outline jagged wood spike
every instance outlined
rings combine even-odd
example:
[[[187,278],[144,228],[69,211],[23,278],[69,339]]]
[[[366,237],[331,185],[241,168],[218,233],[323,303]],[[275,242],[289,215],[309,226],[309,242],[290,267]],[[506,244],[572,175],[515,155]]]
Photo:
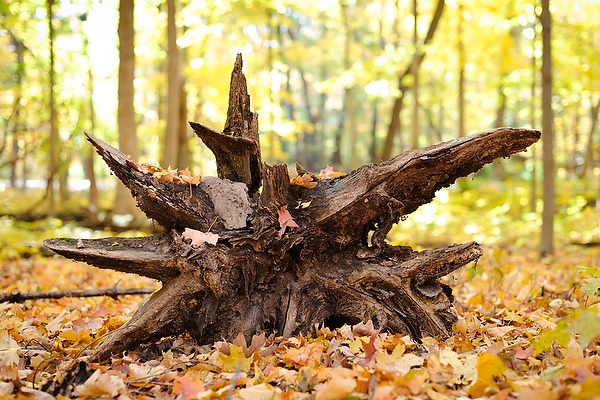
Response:
[[[231,77],[228,112],[226,121],[222,134],[198,123],[190,122],[192,129],[211,150],[216,158],[218,178],[246,183],[251,197],[257,192],[261,185],[262,172],[261,167],[261,155],[258,124],[258,115],[250,110],[250,98],[248,94],[245,76],[242,72],[243,63],[241,54],[237,54]]]

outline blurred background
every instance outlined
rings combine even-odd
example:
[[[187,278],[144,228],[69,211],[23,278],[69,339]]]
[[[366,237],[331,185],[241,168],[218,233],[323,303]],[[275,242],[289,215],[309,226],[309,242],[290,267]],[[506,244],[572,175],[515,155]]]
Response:
[[[213,155],[192,132],[186,121],[196,121],[220,131],[225,121],[230,73],[237,53],[242,53],[253,110],[259,114],[263,162],[299,164],[315,173],[329,165],[345,173],[366,163],[379,163],[405,151],[500,126],[544,128],[546,151],[540,141],[527,152],[485,167],[476,179],[463,179],[406,222],[401,241],[414,241],[421,231],[420,242],[454,240],[436,229],[475,209],[485,222],[461,222],[460,233],[479,240],[514,239],[515,227],[528,242],[543,226],[544,199],[550,216],[559,215],[561,240],[592,244],[600,239],[600,140],[597,121],[600,107],[600,8],[596,0],[545,1],[551,34],[543,46],[541,1],[450,0],[214,1],[180,0],[3,0],[0,6],[0,212],[4,227],[52,216],[94,228],[129,224],[141,219],[130,196],[94,153],[82,134],[85,130],[117,147],[138,162],[158,161],[163,167],[190,168],[194,175],[217,175]]]

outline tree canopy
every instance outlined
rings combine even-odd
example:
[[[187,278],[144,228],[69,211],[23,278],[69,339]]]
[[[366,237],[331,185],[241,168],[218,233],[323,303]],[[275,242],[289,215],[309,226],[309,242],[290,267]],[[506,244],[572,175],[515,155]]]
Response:
[[[237,52],[245,54],[249,91],[260,118],[265,162],[299,162],[314,171],[329,164],[339,168],[381,161],[382,154],[397,154],[415,145],[409,137],[413,102],[407,103],[400,115],[399,133],[384,151],[393,103],[400,94],[410,99],[414,75],[401,73],[409,68],[415,54],[424,54],[419,73],[419,147],[495,126],[504,125],[538,127],[541,113],[540,67],[541,47],[540,5],[518,0],[507,2],[446,0],[434,36],[427,40],[439,1],[418,1],[418,20],[413,13],[413,2],[403,0],[302,2],[298,1],[177,1],[173,9],[181,66],[186,120],[200,121],[216,128],[225,115],[228,69]],[[86,149],[81,130],[92,130],[92,108],[97,117],[92,131],[113,144],[117,139],[118,2],[90,0],[84,4],[65,1],[54,4],[52,18],[55,71],[54,102],[58,112],[60,174],[83,178]],[[3,131],[0,140],[0,177],[12,180],[45,179],[38,171],[48,165],[49,134],[49,68],[48,9],[44,1],[5,1],[0,7],[0,46],[6,56],[0,60],[0,102]],[[600,29],[600,12],[594,0],[576,0],[552,4],[554,61],[554,98],[558,173],[567,176],[596,165],[598,140],[591,139],[600,101]],[[142,0],[135,2],[135,107],[139,148],[143,160],[162,160],[164,150],[159,143],[167,127],[168,83],[167,3]],[[192,148],[190,166],[209,176],[215,167],[205,149]],[[460,113],[457,98],[464,96],[464,111]],[[463,75],[463,88],[459,97],[459,76]]]

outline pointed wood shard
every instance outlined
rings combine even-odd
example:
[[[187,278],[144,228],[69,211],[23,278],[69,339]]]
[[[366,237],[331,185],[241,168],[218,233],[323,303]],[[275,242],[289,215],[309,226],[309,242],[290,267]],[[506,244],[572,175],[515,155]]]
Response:
[[[261,186],[261,155],[258,124],[258,115],[250,110],[250,97],[247,91],[246,79],[242,71],[243,62],[241,54],[238,54],[232,71],[229,99],[229,105],[226,122],[222,134],[198,123],[190,122],[192,129],[212,151],[216,158],[218,178],[245,183],[248,187],[249,193],[252,197]]]

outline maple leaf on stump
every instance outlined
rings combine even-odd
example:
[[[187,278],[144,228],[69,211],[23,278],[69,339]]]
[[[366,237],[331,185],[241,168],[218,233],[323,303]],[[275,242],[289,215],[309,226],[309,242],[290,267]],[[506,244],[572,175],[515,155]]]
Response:
[[[114,173],[131,191],[141,209],[165,229],[164,233],[152,237],[94,239],[90,240],[48,239],[44,244],[59,254],[100,267],[136,274],[160,280],[163,286],[143,303],[128,323],[113,332],[92,354],[91,359],[102,360],[138,344],[186,332],[202,344],[234,339],[241,333],[248,339],[262,331],[287,336],[310,331],[322,323],[335,327],[344,323],[354,324],[372,320],[374,329],[409,334],[417,341],[425,335],[444,337],[451,335],[456,316],[452,306],[452,289],[437,280],[482,256],[482,247],[474,242],[418,252],[406,246],[392,246],[385,242],[386,234],[399,219],[432,200],[436,191],[473,172],[496,159],[522,151],[539,139],[540,132],[528,129],[498,128],[399,155],[379,165],[366,165],[343,176],[329,168],[314,179],[291,183],[287,166],[282,164],[270,165],[261,162],[257,114],[252,113],[240,54],[232,71],[228,112],[223,132],[218,132],[198,123],[190,122],[194,131],[215,155],[218,177],[203,177],[197,184],[183,185],[164,181],[146,172],[121,152],[91,135],[85,134]]]

